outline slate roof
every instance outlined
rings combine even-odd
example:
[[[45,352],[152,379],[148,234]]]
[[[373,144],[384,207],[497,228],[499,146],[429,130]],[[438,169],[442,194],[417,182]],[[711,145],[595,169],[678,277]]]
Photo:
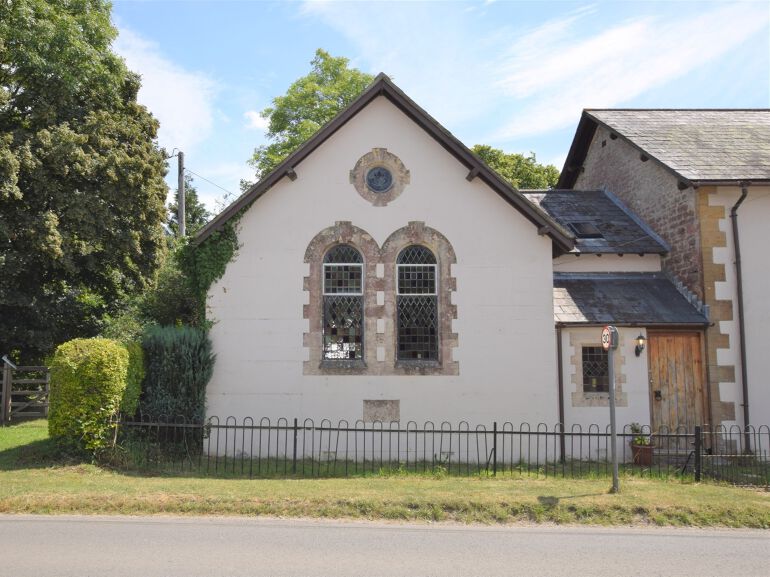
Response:
[[[702,326],[708,324],[708,319],[679,292],[669,278],[659,273],[555,273],[553,286],[554,302],[554,316],[556,324],[607,324],[649,326],[697,325]]]
[[[598,123],[605,126],[671,170],[688,185],[695,183],[729,183],[743,181],[770,181],[770,109],[739,110],[731,109],[659,109],[645,110],[617,109],[585,109],[559,182],[560,187],[568,188],[573,185]]]
[[[380,73],[362,94],[258,182],[253,185],[217,216],[199,230],[193,241],[195,245],[199,244],[252,204],[284,177],[294,180],[302,175],[296,170],[305,158],[321,145],[376,98],[382,95],[411,119],[469,170],[466,180],[471,181],[478,177],[521,214],[537,227],[537,233],[549,236],[553,240],[555,253],[571,251],[574,243],[573,235],[564,229],[544,212],[527,201],[518,191],[474,154],[467,147],[412,100],[384,74]]]
[[[650,228],[611,193],[600,190],[521,190],[522,194],[531,202],[537,205],[561,225],[569,231],[571,223],[587,222],[596,225],[603,238],[581,238],[577,235],[572,253],[602,254],[606,253],[623,254],[666,254],[669,250],[668,245]]]

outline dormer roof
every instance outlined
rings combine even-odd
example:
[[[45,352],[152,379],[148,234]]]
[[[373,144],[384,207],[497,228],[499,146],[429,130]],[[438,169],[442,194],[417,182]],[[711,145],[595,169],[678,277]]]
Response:
[[[575,236],[575,245],[571,252],[581,254],[665,254],[670,251],[668,245],[643,221],[629,209],[612,193],[602,190],[522,190],[521,193],[531,202],[546,212],[563,227],[571,231]]]

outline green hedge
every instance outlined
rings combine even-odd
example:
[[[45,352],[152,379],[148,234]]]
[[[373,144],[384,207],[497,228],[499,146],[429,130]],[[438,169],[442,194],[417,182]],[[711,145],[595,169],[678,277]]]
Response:
[[[183,326],[148,327],[144,334],[142,344],[144,350],[146,370],[140,406],[142,413],[154,418],[163,417],[173,419],[181,416],[190,421],[201,422],[205,416],[205,390],[213,371],[214,357],[207,332],[201,329]]]
[[[85,451],[95,455],[108,445],[113,431],[111,419],[118,413],[129,376],[129,353],[126,347],[117,341],[99,338],[87,339],[76,339],[60,345],[55,352],[51,365],[51,383],[48,427],[50,436],[62,447],[74,451]]]

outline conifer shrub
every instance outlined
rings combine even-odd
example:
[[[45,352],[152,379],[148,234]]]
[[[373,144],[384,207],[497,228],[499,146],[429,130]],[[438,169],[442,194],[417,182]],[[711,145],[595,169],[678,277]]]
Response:
[[[125,346],[114,340],[99,338],[71,340],[57,347],[51,363],[51,379],[49,403],[49,434],[63,449],[75,452],[85,452],[95,455],[108,446],[114,430],[114,418],[119,411],[126,387],[129,371],[129,353]]]
[[[129,359],[126,385],[120,405],[120,411],[124,417],[131,417],[137,412],[143,379],[145,374],[144,357],[142,346],[140,342],[129,342],[124,345],[128,352]]]
[[[143,414],[152,418],[174,419],[182,417],[189,422],[202,422],[205,416],[205,394],[206,386],[211,377],[215,359],[207,332],[201,329],[187,326],[152,326],[145,330],[142,342],[145,358],[145,375],[140,403],[140,409]]]

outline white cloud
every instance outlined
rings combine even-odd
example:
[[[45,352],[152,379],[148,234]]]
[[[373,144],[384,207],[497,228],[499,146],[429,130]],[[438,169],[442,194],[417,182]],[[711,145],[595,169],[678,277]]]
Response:
[[[365,62],[371,72],[385,71],[438,120],[467,138],[498,145],[525,136],[532,136],[575,125],[582,108],[621,106],[701,67],[732,50],[755,33],[768,26],[767,6],[762,3],[705,4],[696,10],[685,4],[683,9],[609,23],[601,6],[589,5],[539,25],[528,27],[514,20],[489,24],[492,14],[471,14],[451,3],[443,4],[438,12],[434,3],[406,3],[395,9],[388,3],[306,2],[302,14],[320,20],[345,35],[355,46],[358,57],[353,66]]]
[[[119,35],[113,46],[116,52],[124,58],[128,67],[142,76],[142,85],[138,97],[139,102],[145,105],[160,122],[159,143],[169,151],[176,147],[188,154],[211,135],[214,122],[215,82],[202,73],[186,70],[164,56],[157,45],[128,29],[119,27]]]
[[[615,107],[684,75],[735,48],[748,37],[767,26],[767,9],[762,5],[736,4],[719,7],[694,17],[684,15],[675,20],[647,17],[625,22],[586,38],[576,40],[577,19],[549,22],[517,40],[497,63],[502,77],[495,85],[506,96],[524,102],[500,128],[493,138],[511,138],[542,133],[574,124],[583,107]],[[560,34],[550,34],[555,28]]]
[[[244,113],[244,116],[247,120],[246,128],[250,129],[254,129],[263,131],[267,131],[269,124],[269,119],[262,117],[258,111],[253,110],[249,110]]]
[[[478,64],[484,60],[478,53],[486,45],[487,39],[469,37],[466,27],[467,19],[478,17],[468,14],[460,5],[431,3],[401,3],[394,7],[392,3],[374,2],[307,2],[303,7],[303,13],[308,17],[320,20],[352,41],[356,47],[357,58],[350,63],[360,68],[366,62],[369,73],[385,72],[414,99],[442,123],[451,125],[468,121],[478,116],[478,108],[489,102],[490,95],[486,89],[490,83],[482,66]]]

